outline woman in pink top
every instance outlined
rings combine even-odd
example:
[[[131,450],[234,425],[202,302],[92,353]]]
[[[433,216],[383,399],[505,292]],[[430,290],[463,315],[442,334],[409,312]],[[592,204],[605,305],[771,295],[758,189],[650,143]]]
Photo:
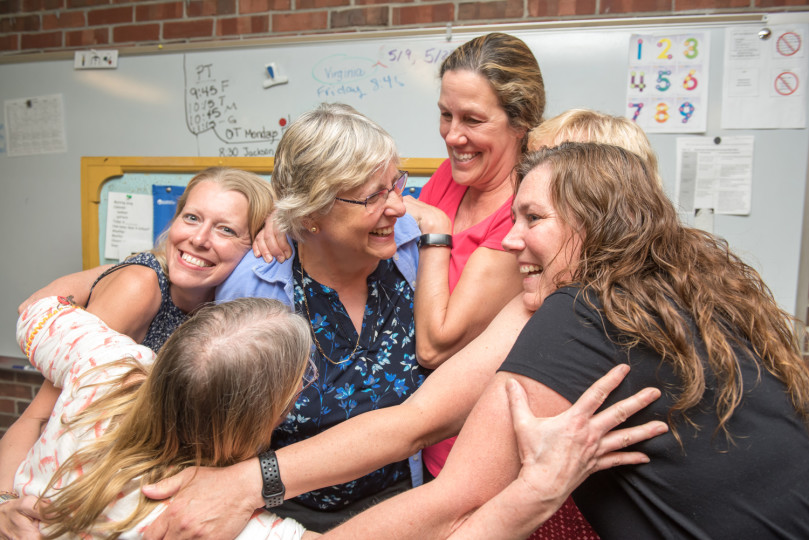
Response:
[[[425,241],[421,246],[415,304],[418,361],[425,367],[435,368],[481,333],[496,315],[520,290],[520,278],[514,257],[502,249],[501,243],[511,226],[511,203],[515,185],[512,171],[526,147],[527,132],[541,122],[545,103],[543,79],[536,58],[524,42],[507,34],[491,33],[464,43],[445,60],[440,69],[441,89],[438,105],[440,113],[440,131],[449,156],[422,190],[419,200],[406,199],[406,206],[428,238],[452,238],[449,250]],[[452,446],[452,438],[424,450],[425,465],[434,477],[440,472]]]

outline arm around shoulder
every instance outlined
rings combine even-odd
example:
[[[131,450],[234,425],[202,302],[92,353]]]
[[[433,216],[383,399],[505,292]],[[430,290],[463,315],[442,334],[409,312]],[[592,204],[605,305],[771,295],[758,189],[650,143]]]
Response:
[[[431,247],[420,250],[419,277],[415,304],[417,340],[417,357],[422,366],[434,369],[462,348],[483,331],[501,310],[522,289],[515,257],[507,252],[479,247],[470,257],[455,288],[450,295],[447,277],[449,269],[449,254],[447,248]]]

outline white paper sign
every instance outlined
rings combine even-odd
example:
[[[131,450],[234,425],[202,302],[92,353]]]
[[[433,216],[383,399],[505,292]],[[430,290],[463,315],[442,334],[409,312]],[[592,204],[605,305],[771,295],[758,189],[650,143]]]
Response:
[[[153,209],[152,195],[110,192],[108,196],[105,249],[104,258],[122,260],[134,253],[152,249]]]
[[[677,201],[682,211],[690,213],[698,209],[712,209],[717,214],[749,215],[751,208],[752,173],[754,136],[749,136],[719,138],[701,137],[677,138],[677,166],[676,191]]]
[[[66,152],[66,145],[62,99],[62,95],[52,95],[4,101],[6,149],[9,156],[19,156]]]
[[[726,129],[778,129],[806,127],[806,103],[804,95],[809,69],[809,56],[806,51],[809,24],[775,25],[770,28],[770,37],[766,39],[759,38],[759,28],[732,28],[725,31],[725,60],[721,128]]]
[[[707,113],[710,37],[708,33],[698,32],[683,34],[633,34],[630,39],[627,81],[627,100],[626,117],[632,119],[648,133],[672,132],[681,133],[704,132],[706,128]]]

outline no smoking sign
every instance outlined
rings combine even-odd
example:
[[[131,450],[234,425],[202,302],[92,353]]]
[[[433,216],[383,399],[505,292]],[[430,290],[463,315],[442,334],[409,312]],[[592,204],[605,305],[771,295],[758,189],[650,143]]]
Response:
[[[794,94],[798,90],[799,84],[798,76],[792,72],[786,71],[777,75],[774,82],[775,91],[780,95],[787,96]]]
[[[779,36],[776,42],[776,50],[780,55],[789,57],[797,54],[801,47],[802,43],[800,35],[794,32],[786,32]]]

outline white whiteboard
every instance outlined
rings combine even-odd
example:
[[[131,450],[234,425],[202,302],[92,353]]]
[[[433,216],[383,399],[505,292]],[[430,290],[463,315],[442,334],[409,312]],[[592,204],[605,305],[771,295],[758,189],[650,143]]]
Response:
[[[122,54],[116,70],[75,71],[71,59],[0,64],[0,101],[56,94],[63,96],[67,153],[14,157],[0,154],[0,224],[4,232],[0,239],[3,264],[0,285],[0,355],[21,356],[13,338],[17,304],[31,292],[58,276],[81,269],[79,167],[80,156],[220,156],[272,155],[280,135],[291,120],[322,101],[343,101],[373,118],[393,135],[404,157],[443,157],[446,151],[438,133],[437,70],[441,59],[459,44],[494,27],[463,31],[456,29],[448,42],[444,30],[407,36],[380,33],[326,41],[286,43],[215,50],[158,51],[143,55]],[[751,135],[755,137],[753,208],[749,216],[716,216],[714,232],[727,238],[733,248],[762,273],[782,307],[794,313],[805,305],[806,290],[799,277],[807,177],[808,130],[719,130],[724,34],[728,26],[763,26],[755,22],[726,22],[694,18],[686,24],[592,24],[582,28],[514,27],[503,29],[524,39],[537,56],[547,86],[547,118],[574,106],[623,115],[629,40],[631,33],[703,28],[711,37],[709,116],[706,136]],[[674,187],[675,135],[649,136],[659,155],[663,179],[669,191]],[[277,76],[287,76],[290,82],[264,89],[266,63],[274,62]],[[781,15],[808,23],[809,13]]]

